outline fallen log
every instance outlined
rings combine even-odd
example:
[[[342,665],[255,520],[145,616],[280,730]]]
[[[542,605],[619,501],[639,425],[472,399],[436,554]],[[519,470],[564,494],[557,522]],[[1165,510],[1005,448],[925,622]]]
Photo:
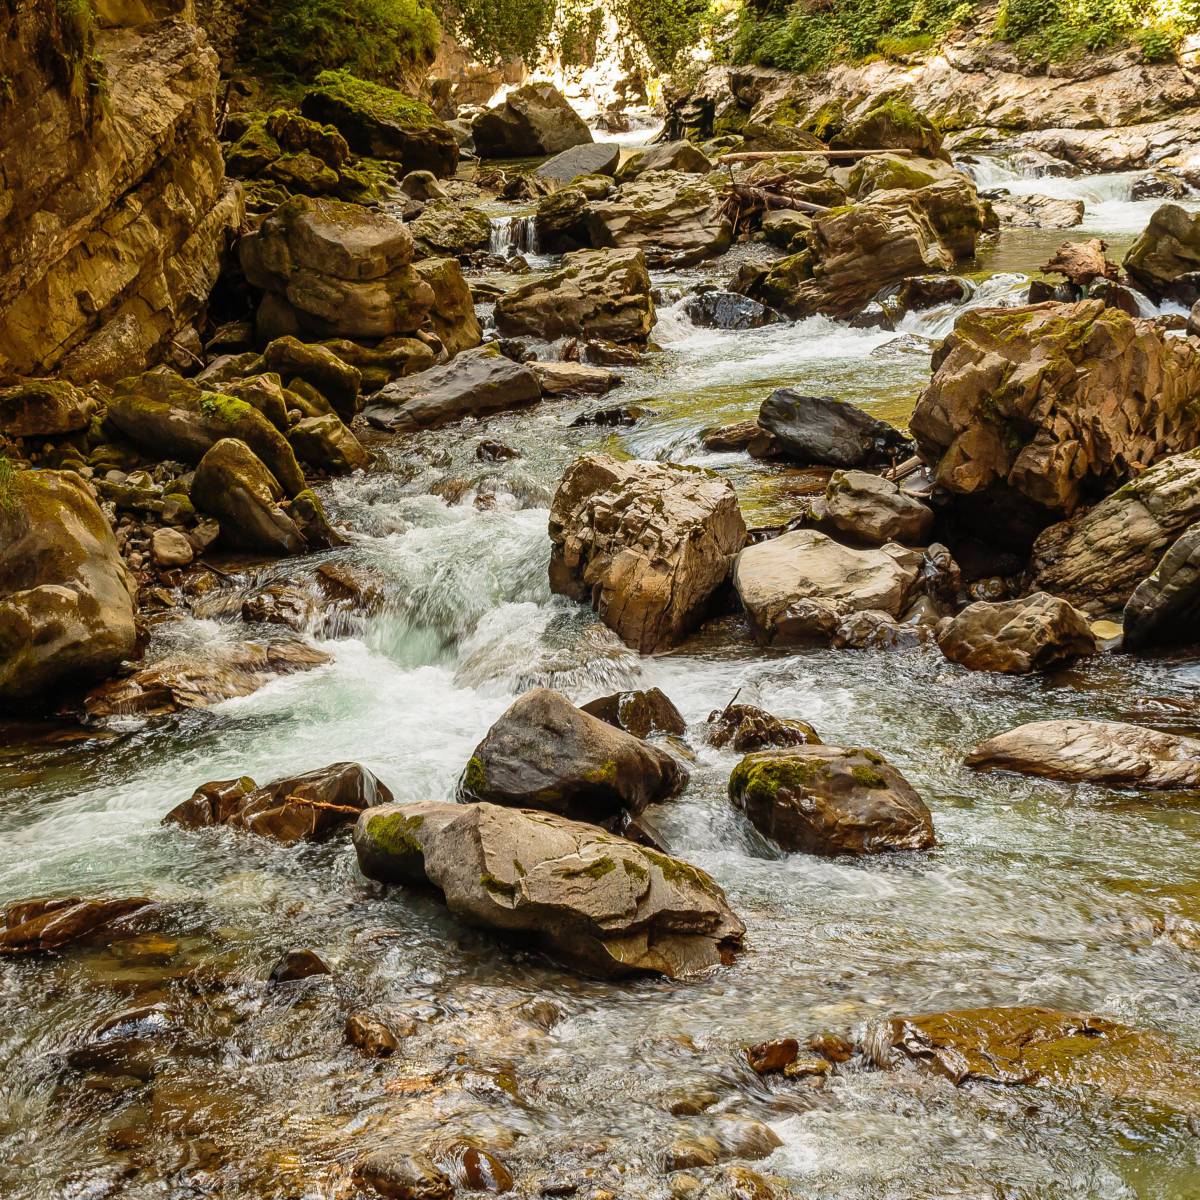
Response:
[[[729,152],[718,156],[716,161],[721,164],[737,162],[749,162],[812,155],[821,155],[831,158],[859,158],[879,154],[888,154],[898,156],[911,156],[913,151],[907,148],[885,149],[848,149],[814,148],[806,150]]]

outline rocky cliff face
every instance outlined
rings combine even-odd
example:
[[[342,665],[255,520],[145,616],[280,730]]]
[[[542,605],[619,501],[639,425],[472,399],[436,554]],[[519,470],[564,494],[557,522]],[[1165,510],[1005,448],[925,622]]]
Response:
[[[93,18],[85,5],[0,0],[0,149],[0,377],[58,371],[77,381],[112,380],[152,363],[176,344],[195,340],[189,329],[207,301],[231,234],[242,222],[240,191],[226,182],[215,132],[216,57],[193,19],[189,0],[100,0]]]

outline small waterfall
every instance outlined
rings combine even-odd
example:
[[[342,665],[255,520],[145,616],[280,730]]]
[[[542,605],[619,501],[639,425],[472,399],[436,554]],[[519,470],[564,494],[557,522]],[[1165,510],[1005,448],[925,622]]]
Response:
[[[506,258],[519,254],[535,254],[539,252],[535,218],[529,215],[496,217],[492,219],[489,246],[489,250],[491,254]]]

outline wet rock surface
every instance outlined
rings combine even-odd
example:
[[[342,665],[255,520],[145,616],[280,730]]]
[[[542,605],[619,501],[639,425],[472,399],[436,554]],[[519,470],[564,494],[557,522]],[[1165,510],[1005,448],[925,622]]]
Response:
[[[986,670],[1017,674],[1046,670],[1096,651],[1096,638],[1085,615],[1064,601],[1040,592],[1029,597],[998,603],[979,601],[967,606],[939,631],[937,643],[946,657],[974,670]]]
[[[784,388],[775,391],[762,403],[757,424],[770,435],[785,455],[799,463],[851,468],[887,463],[906,450],[908,443],[899,431],[850,404],[833,398],[804,396],[792,389]]]

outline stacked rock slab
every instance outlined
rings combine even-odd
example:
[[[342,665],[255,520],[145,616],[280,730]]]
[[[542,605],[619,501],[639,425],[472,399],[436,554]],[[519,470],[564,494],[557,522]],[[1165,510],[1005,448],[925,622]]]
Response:
[[[222,255],[242,220],[241,189],[226,182],[213,122],[218,63],[199,28],[188,19],[149,20],[146,8],[89,38],[69,16],[69,5],[22,5],[7,19],[6,36],[0,48],[0,172],[0,376],[61,370],[75,381],[111,380],[149,365],[199,316],[219,273]]]

